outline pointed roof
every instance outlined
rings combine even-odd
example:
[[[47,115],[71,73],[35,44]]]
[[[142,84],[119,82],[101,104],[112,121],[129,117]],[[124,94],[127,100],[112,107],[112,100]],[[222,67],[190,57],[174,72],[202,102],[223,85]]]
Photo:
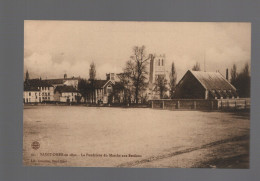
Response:
[[[110,82],[113,84],[114,83],[110,80],[94,80],[94,88],[99,89],[103,88],[104,86]],[[90,81],[87,85],[87,87],[91,88],[92,86],[91,87],[91,83]]]
[[[231,90],[236,91],[236,89],[231,83],[226,80],[224,76],[218,72],[212,72],[194,71],[188,70],[201,84],[205,89],[210,90]]]

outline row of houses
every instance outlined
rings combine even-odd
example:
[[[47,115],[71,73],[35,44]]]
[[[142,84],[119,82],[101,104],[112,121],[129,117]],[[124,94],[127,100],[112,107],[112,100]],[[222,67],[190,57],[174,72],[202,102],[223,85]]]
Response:
[[[32,79],[26,78],[24,85],[23,102],[26,103],[31,103],[50,102],[77,102],[77,100],[80,96],[80,95],[77,89],[79,78],[71,78],[67,79],[66,74],[63,79],[48,79],[44,80],[38,79]]]
[[[225,77],[218,72],[214,72],[194,71],[188,70],[181,80],[179,82],[176,87],[174,95],[174,99],[229,99],[238,97],[236,89]],[[47,102],[83,102],[84,100],[78,90],[78,84],[80,79],[75,77],[67,78],[67,75],[65,73],[64,78],[58,79],[48,79],[44,80],[38,79],[26,79],[24,83],[24,103]],[[104,103],[113,102],[115,97],[112,97],[112,101],[110,95],[117,90],[119,90],[116,95],[117,97],[117,101],[122,102],[124,97],[124,90],[118,80],[118,76],[120,76],[120,74],[109,73],[106,80],[94,80],[93,85],[87,84],[92,87],[93,91],[87,94],[86,102],[98,103],[100,102]],[[148,99],[153,99],[155,98],[150,96],[152,91],[149,87],[145,93]]]
[[[225,99],[236,98],[238,97],[236,88],[228,81],[228,70],[227,73],[226,78],[218,72],[193,71],[189,70],[186,73],[176,86],[174,94],[174,99]],[[63,78],[55,79],[47,79],[43,80],[39,79],[29,79],[29,74],[27,70],[24,85],[24,103],[39,102],[81,102],[85,101],[80,94],[78,88],[80,77],[74,77],[68,78],[66,73]],[[114,73],[108,73],[105,80],[95,80],[87,85],[92,91],[87,93],[86,97],[86,102],[97,103],[101,102],[105,103],[117,101],[117,102],[121,102],[128,96],[128,102],[134,102],[134,97],[130,95],[135,93],[124,92],[120,79],[126,75],[123,73],[116,74]],[[148,88],[142,92],[142,99],[159,99],[160,97],[159,93],[155,89],[155,81],[159,76],[167,79],[168,75],[166,68],[166,55],[154,55],[150,55],[151,59],[150,60],[148,80]]]
[[[84,102],[84,97],[83,99],[78,89],[78,86],[80,78],[77,77],[67,78],[67,75],[65,73],[64,78],[56,79],[44,79],[46,80],[38,79],[29,79],[29,75],[25,80],[24,84],[23,103],[31,103],[52,102],[61,102],[65,103],[65,102],[69,103]],[[114,73],[110,74],[107,74],[107,80],[94,80],[93,84],[93,88],[94,88],[93,92],[89,93],[86,100],[87,102],[100,103],[98,102],[108,103],[109,96],[113,91],[113,87],[119,83],[114,81]],[[89,82],[88,86],[92,86]]]

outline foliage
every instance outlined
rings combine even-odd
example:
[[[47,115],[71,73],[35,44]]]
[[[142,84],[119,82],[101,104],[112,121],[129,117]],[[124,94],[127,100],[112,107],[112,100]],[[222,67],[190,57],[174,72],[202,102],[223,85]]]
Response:
[[[157,76],[155,82],[155,87],[154,89],[157,93],[158,91],[160,95],[160,99],[164,98],[165,94],[166,91],[168,90],[167,85],[167,81],[165,77],[166,76]]]
[[[250,72],[248,63],[246,63],[243,69],[240,73],[236,73],[236,65],[233,65],[233,68],[231,70],[231,82],[237,89],[238,95],[241,97],[250,97]]]
[[[176,88],[177,74],[175,69],[175,65],[174,62],[172,62],[170,76],[169,75],[170,80],[169,84],[170,90],[170,98],[173,98],[174,94],[175,86]]]
[[[91,96],[91,100],[93,104],[95,100],[94,101],[95,95],[94,97],[95,92],[94,81],[96,77],[96,67],[93,61],[90,65],[89,76],[90,84]]]
[[[234,64],[232,68],[231,69],[231,84],[235,85],[235,84],[237,77],[237,68],[235,64]]]
[[[96,67],[93,61],[90,65],[89,75],[89,79],[92,80],[94,80],[96,77]]]
[[[196,63],[192,68],[193,71],[201,71],[200,65],[197,61]]]
[[[88,85],[88,81],[85,79],[80,79],[78,83],[78,89],[81,95],[82,98],[83,96],[84,102],[86,102],[87,95],[89,91]]]
[[[122,73],[118,75],[119,81],[120,85],[121,84],[123,92],[124,92],[123,97],[123,102],[126,104],[131,103],[131,90],[133,90],[131,83],[130,74],[128,73]],[[116,90],[115,88],[114,90]]]

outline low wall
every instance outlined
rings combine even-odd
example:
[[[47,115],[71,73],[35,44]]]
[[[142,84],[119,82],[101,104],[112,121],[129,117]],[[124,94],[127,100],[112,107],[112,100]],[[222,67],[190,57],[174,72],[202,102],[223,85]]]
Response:
[[[218,108],[221,109],[250,109],[251,102],[250,98],[240,98],[236,99],[219,99],[218,102]]]
[[[212,100],[196,99],[161,99],[159,100],[151,100],[149,101],[150,105],[152,108],[173,110],[178,109],[189,109],[200,110],[204,110],[231,109],[249,109],[250,107],[250,99],[216,99]]]

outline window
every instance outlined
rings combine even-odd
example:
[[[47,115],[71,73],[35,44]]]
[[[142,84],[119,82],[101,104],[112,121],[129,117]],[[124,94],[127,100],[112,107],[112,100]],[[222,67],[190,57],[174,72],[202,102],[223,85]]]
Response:
[[[48,93],[48,96],[50,96],[50,93]]]
[[[112,91],[112,89],[111,85],[108,85],[107,88],[107,92],[109,95]]]
[[[29,96],[31,96],[31,92],[29,92]]]
[[[160,58],[158,61],[158,66],[160,66]]]
[[[162,58],[162,63],[161,63],[163,67],[163,63],[164,63]]]

